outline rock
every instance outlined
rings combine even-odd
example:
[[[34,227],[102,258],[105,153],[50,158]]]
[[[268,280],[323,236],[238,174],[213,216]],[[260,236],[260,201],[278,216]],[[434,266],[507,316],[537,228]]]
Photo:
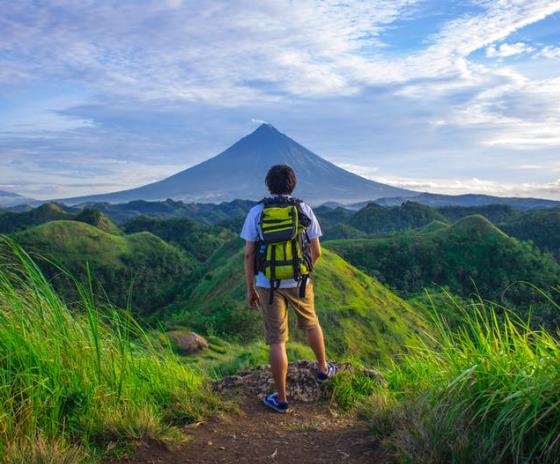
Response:
[[[381,384],[386,385],[387,381],[383,375],[378,371],[374,369],[364,368],[363,370],[362,368],[362,373],[369,377],[373,377],[377,379]]]
[[[320,400],[323,396],[326,384],[321,384],[317,381],[315,376],[316,370],[316,363],[311,361],[303,360],[292,362],[288,366],[287,384],[288,396],[292,399],[304,402],[311,402]],[[241,388],[253,394],[256,394],[259,398],[263,398],[274,389],[274,381],[271,374],[269,365],[262,365],[252,369],[248,369],[243,371],[236,375],[226,377],[217,382],[214,386],[215,390],[221,392],[232,389]],[[372,369],[364,369],[358,370],[348,363],[339,363],[337,365],[339,372],[346,371],[357,372],[377,379],[383,383],[387,383],[381,373]]]
[[[193,332],[189,332],[178,330],[167,332],[166,335],[170,340],[175,349],[186,354],[196,354],[208,348],[208,343],[205,338]]]

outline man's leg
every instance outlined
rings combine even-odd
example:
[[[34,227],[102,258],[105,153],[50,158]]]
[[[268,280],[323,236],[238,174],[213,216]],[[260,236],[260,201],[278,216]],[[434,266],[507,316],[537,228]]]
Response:
[[[285,343],[288,339],[288,328],[287,307],[285,299],[281,294],[281,289],[275,291],[272,305],[269,302],[269,289],[257,288],[261,303],[266,334],[266,341],[269,346],[269,359],[273,376],[277,389],[278,401],[287,401],[286,396],[286,381],[288,365]]]
[[[327,365],[325,347],[322,329],[320,325],[316,325],[315,327],[307,328],[306,331],[307,340],[315,355],[319,368],[323,373],[327,373],[328,369]]]
[[[299,288],[290,289],[286,289],[285,294],[295,311],[298,318],[298,327],[305,330],[308,343],[315,355],[319,370],[325,374],[329,373],[326,358],[326,353],[323,333],[314,308],[314,288],[311,281],[307,285],[304,299],[299,297]]]
[[[285,343],[271,343],[269,349],[269,356],[273,377],[277,388],[278,400],[283,402],[287,401],[286,388],[286,381],[288,366],[288,361],[286,351]]]

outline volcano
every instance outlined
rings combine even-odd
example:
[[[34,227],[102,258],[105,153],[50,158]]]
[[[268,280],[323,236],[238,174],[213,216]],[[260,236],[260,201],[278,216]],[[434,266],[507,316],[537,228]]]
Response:
[[[169,198],[189,202],[207,202],[214,203],[239,199],[260,199],[267,194],[264,182],[265,175],[271,166],[277,164],[288,164],[295,170],[298,182],[294,195],[315,205],[330,201],[334,201],[345,204],[363,201],[371,201],[383,197],[413,197],[418,193],[369,180],[341,168],[315,154],[269,124],[262,124],[255,131],[239,140],[223,152],[201,163],[162,180],[136,188],[123,191],[57,200],[67,204],[75,204],[93,202],[121,203],[136,200],[164,200]]]

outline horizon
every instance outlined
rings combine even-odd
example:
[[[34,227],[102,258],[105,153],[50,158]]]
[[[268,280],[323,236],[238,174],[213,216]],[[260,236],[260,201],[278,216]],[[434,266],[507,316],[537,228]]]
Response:
[[[209,159],[266,122],[325,159],[345,169],[372,180],[420,192],[560,199],[560,107],[560,1],[475,1],[442,5],[426,0],[383,2],[373,5],[362,2],[265,2],[259,3],[214,1],[200,9],[179,0],[162,2],[131,2],[84,4],[77,2],[5,5],[0,17],[5,35],[0,44],[2,99],[0,106],[0,189],[41,200],[119,191],[155,182]]]

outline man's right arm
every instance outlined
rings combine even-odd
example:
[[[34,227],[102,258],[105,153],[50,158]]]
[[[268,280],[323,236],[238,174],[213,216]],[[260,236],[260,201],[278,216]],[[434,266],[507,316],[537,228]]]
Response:
[[[259,236],[257,222],[257,214],[253,208],[247,216],[240,235],[245,241],[244,263],[245,277],[247,292],[247,298],[249,306],[254,309],[257,309],[260,303],[255,283],[255,254],[257,245],[257,241]]]
[[[256,242],[252,241],[246,241],[244,256],[244,265],[248,304],[253,309],[257,309],[260,304],[259,296],[256,290],[255,281],[255,261]]]

